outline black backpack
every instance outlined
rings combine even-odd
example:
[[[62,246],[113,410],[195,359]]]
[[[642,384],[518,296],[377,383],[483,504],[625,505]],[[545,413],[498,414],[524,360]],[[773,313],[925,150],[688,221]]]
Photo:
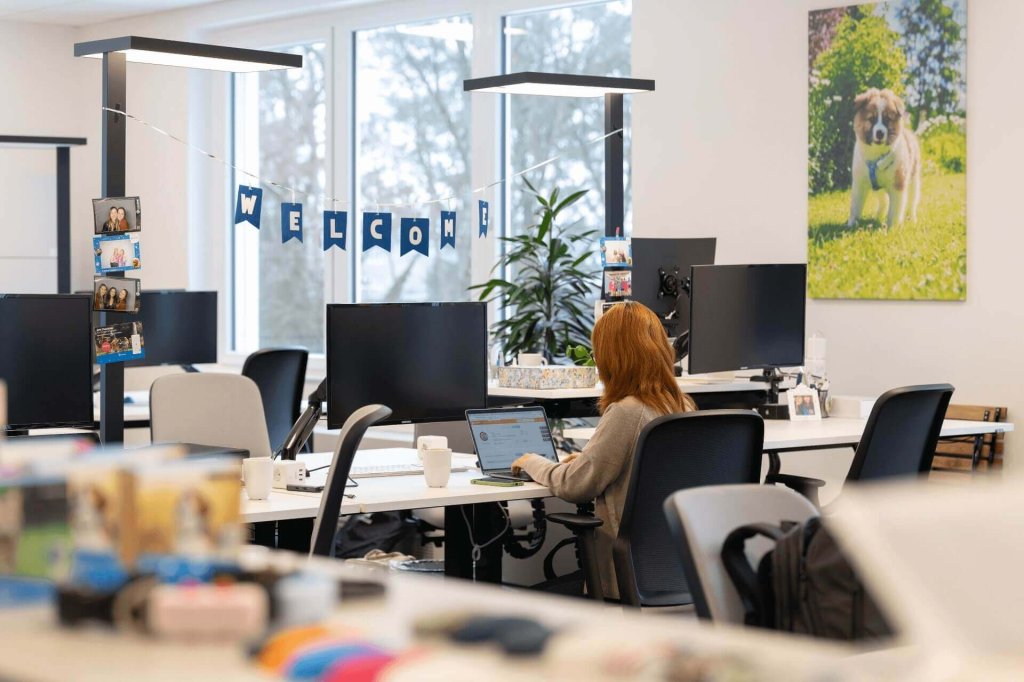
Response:
[[[722,559],[726,570],[737,590],[744,608],[746,625],[805,634],[817,637],[844,640],[874,639],[888,636],[892,633],[874,602],[817,516],[803,523],[783,522],[777,526],[769,524],[752,524],[739,527],[730,533],[723,544]],[[775,542],[775,548],[762,557],[755,571],[747,559],[744,549],[747,539],[761,535]]]

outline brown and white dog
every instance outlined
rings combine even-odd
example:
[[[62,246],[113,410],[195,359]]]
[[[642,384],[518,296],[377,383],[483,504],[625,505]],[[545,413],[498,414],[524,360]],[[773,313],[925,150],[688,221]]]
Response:
[[[867,198],[872,191],[883,191],[888,201],[887,225],[891,228],[901,225],[909,207],[911,221],[916,221],[921,187],[921,158],[918,140],[910,127],[903,101],[889,89],[881,90],[873,88],[856,97],[854,124],[856,139],[852,169],[852,197],[848,226],[853,227],[861,217]],[[879,208],[879,221],[883,217],[886,202],[883,198]]]

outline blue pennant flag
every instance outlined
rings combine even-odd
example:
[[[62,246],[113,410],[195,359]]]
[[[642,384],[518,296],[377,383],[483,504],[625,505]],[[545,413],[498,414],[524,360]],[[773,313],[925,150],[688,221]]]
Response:
[[[333,246],[338,246],[342,251],[346,250],[347,240],[347,213],[343,211],[329,211],[325,210],[323,213],[323,250],[327,251]]]
[[[281,203],[281,221],[282,243],[286,243],[293,238],[297,239],[301,243],[303,240],[302,227],[302,204],[298,203]]]
[[[440,249],[450,246],[455,249],[456,231],[456,213],[453,211],[441,211],[441,232]]]
[[[478,203],[479,211],[479,237],[486,237],[488,232],[489,222],[489,202],[480,199]]]
[[[400,255],[404,256],[411,251],[415,251],[429,258],[429,218],[401,218],[400,225]]]
[[[236,206],[234,221],[236,225],[243,222],[247,222],[259,230],[261,215],[263,190],[261,188],[239,185]]]
[[[389,252],[391,251],[392,214],[388,213],[363,213],[362,251],[366,251],[375,246],[379,247]]]

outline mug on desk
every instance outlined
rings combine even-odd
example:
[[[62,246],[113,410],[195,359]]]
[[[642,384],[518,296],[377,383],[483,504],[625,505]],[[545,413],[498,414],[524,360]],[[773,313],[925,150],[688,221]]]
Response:
[[[450,478],[452,462],[452,451],[449,447],[442,448],[429,448],[422,451],[422,459],[424,476],[428,487],[437,488],[446,487]]]
[[[273,460],[269,457],[250,457],[243,460],[243,471],[246,494],[250,500],[265,500],[269,498],[273,480]]]
[[[417,438],[417,454],[419,459],[423,461],[423,452],[428,449],[442,449],[448,447],[448,441],[447,437],[439,436],[424,435]]]
[[[546,359],[542,353],[519,353],[516,358],[516,365],[520,367],[538,367],[548,364]]]

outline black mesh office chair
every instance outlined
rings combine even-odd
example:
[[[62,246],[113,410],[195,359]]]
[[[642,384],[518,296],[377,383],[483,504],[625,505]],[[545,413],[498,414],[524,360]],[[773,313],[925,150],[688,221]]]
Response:
[[[635,450],[629,486],[613,554],[620,600],[630,606],[672,606],[692,603],[678,546],[671,533],[663,509],[664,500],[676,491],[699,486],[759,482],[765,425],[759,415],[745,410],[708,410],[661,417],[650,422],[641,433]],[[600,520],[563,514],[550,514],[548,520],[568,526],[581,540],[582,563],[588,587],[600,583],[592,555],[593,537]]]
[[[367,405],[352,413],[343,425],[322,496],[318,513],[315,519],[310,548],[310,555],[331,557],[335,555],[335,539],[346,487],[352,464],[365,433],[372,426],[389,417],[392,413],[391,409],[382,405]]]
[[[247,357],[242,370],[242,375],[251,378],[259,388],[262,400],[272,452],[276,452],[283,444],[289,432],[299,416],[308,357],[308,351],[301,348],[273,348],[258,350]]]
[[[955,388],[947,383],[896,388],[885,393],[875,402],[845,481],[860,481],[920,475],[930,471],[945,414]],[[767,477],[765,483],[779,483],[798,491],[818,506],[818,489],[825,484],[823,480],[784,474],[774,474]]]

